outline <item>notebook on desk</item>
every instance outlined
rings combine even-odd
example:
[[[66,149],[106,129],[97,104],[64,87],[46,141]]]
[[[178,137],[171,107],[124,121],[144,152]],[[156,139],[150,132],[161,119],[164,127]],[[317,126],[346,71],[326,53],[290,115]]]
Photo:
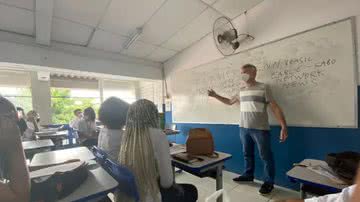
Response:
[[[172,157],[176,160],[186,163],[190,164],[196,162],[202,161],[205,160],[201,158],[196,156],[191,155],[185,152],[183,152],[181,153],[173,154]]]

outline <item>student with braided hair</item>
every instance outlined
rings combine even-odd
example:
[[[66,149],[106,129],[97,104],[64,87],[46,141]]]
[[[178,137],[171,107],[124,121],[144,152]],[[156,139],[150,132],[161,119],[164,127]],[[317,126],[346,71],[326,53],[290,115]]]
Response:
[[[130,169],[134,174],[141,202],[158,202],[162,201],[181,202],[195,202],[197,199],[197,191],[195,186],[187,184],[175,184],[173,170],[171,164],[171,160],[169,144],[166,136],[159,127],[159,116],[156,106],[149,100],[142,99],[137,101],[130,106],[127,117],[126,126],[126,131],[121,141],[121,145],[119,157],[119,162]],[[116,201],[124,201],[124,197],[117,194]]]

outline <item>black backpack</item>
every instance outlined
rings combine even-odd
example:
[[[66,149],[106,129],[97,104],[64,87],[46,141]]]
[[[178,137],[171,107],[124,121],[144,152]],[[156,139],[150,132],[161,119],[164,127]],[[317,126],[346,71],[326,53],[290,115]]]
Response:
[[[85,163],[77,168],[73,170],[65,172],[57,172],[50,176],[36,178],[31,180],[31,202],[53,202],[58,200],[64,198],[69,195],[74,191],[87,179],[88,175],[88,170]]]
[[[335,153],[331,153],[327,155],[325,160],[327,163],[339,177],[340,177],[348,181],[353,181],[355,178],[358,166],[359,166],[360,158],[360,153],[348,151],[347,152]]]

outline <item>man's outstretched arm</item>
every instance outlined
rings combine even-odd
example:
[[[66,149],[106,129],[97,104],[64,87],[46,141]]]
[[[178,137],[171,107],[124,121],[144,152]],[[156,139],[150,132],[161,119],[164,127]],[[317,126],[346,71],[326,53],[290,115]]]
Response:
[[[213,89],[209,89],[211,90],[208,90],[208,96],[213,97],[223,103],[228,105],[232,105],[239,102],[239,100],[235,97],[231,99],[218,95]]]

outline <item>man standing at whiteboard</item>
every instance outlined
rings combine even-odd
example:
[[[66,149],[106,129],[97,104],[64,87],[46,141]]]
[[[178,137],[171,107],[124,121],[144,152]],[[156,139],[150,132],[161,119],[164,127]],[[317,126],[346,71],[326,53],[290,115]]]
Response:
[[[238,182],[248,182],[254,180],[255,161],[254,156],[254,147],[256,143],[261,158],[264,164],[264,171],[265,176],[264,183],[260,188],[259,193],[265,195],[271,193],[273,189],[275,172],[275,168],[273,154],[271,148],[270,128],[269,126],[267,110],[267,105],[270,105],[271,109],[281,126],[280,142],[284,142],[288,138],[287,126],[284,115],[282,111],[273,98],[269,87],[265,84],[256,81],[257,68],[251,64],[247,64],[241,67],[241,79],[245,85],[241,87],[239,94],[231,98],[228,98],[221,96],[211,89],[208,91],[208,95],[215,98],[225,104],[229,105],[240,104],[240,138],[242,142],[245,162],[245,172],[240,176],[232,180]]]

